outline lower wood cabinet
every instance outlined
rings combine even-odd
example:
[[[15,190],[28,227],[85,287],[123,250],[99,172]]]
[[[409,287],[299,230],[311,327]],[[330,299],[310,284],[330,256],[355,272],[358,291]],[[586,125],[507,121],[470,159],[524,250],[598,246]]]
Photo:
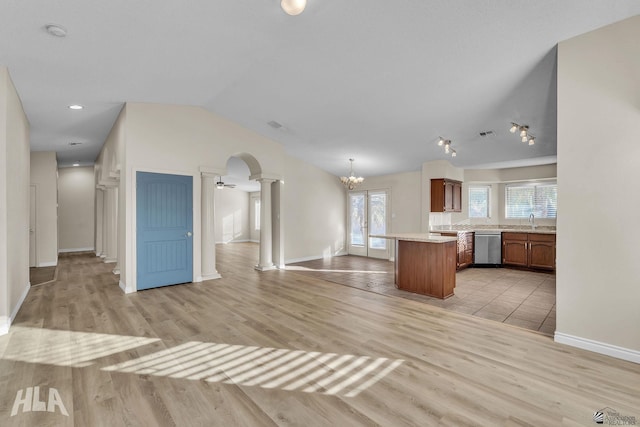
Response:
[[[555,244],[556,238],[555,234],[502,232],[502,264],[508,266],[515,266],[534,269],[555,270]]]
[[[456,263],[457,271],[471,266],[474,262],[474,232],[469,231],[467,232],[443,232],[439,233],[444,236],[457,237],[457,256]]]
[[[456,254],[456,242],[452,241],[440,243],[398,240],[396,248],[396,284],[398,289],[442,299],[453,296],[456,278],[455,260]]]

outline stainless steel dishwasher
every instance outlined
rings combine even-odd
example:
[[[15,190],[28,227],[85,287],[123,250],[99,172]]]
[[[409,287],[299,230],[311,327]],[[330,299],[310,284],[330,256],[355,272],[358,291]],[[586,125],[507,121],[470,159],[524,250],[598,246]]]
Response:
[[[492,230],[479,230],[475,232],[474,251],[474,266],[479,266],[496,267],[501,266],[502,257],[501,232]]]

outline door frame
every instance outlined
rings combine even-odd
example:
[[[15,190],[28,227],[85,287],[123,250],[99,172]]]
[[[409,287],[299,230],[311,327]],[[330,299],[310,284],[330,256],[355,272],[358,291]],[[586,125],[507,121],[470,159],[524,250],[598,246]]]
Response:
[[[391,259],[391,255],[392,251],[389,239],[385,239],[385,250],[373,249],[370,246],[371,242],[369,236],[369,232],[371,220],[370,203],[370,193],[385,193],[386,197],[385,212],[385,226],[387,233],[390,231],[391,217],[390,209],[391,203],[391,189],[387,188],[379,189],[357,190],[347,191],[347,253],[351,255],[363,256],[381,259]],[[362,249],[353,251],[351,241],[351,206],[350,199],[352,194],[364,194],[365,200],[365,205],[366,223],[365,227],[366,231],[365,243]]]
[[[137,281],[137,172],[144,172],[174,175],[187,176],[192,177],[193,181],[192,190],[192,220],[193,234],[192,242],[193,246],[192,257],[192,271],[193,283],[201,282],[201,228],[200,219],[201,199],[200,195],[201,191],[201,187],[200,172],[194,173],[189,171],[179,170],[172,170],[152,168],[134,168],[131,169],[131,177],[127,181],[127,185],[131,190],[131,197],[129,200],[131,207],[125,214],[132,228],[126,227],[125,235],[129,238],[125,239],[125,243],[128,255],[124,260],[126,267],[126,288],[121,284],[121,288],[127,293],[138,292]],[[119,257],[121,252],[119,247],[118,251]]]

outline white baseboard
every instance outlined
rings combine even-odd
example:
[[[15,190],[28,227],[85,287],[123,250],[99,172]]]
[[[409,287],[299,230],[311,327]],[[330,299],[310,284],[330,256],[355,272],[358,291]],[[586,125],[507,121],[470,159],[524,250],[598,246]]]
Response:
[[[115,263],[117,262],[117,258],[109,258],[105,257],[104,259],[103,257],[103,262],[106,263]]]
[[[213,280],[222,278],[222,276],[217,272],[214,273],[209,275],[203,276],[198,277],[198,282],[206,281],[209,280]]]
[[[30,284],[28,283],[26,287],[24,289],[22,293],[16,306],[11,313],[10,322],[11,323],[15,318],[25,299],[30,289]]]
[[[0,335],[8,334],[11,325],[23,303],[30,289],[30,284],[28,283],[21,295],[16,305],[13,309],[11,314],[9,317],[5,316],[0,316]]]
[[[63,249],[59,249],[58,252],[59,253],[81,252],[83,252],[95,251],[95,247],[86,247],[84,248],[77,248]]]
[[[57,261],[52,261],[54,262],[44,262],[38,263],[36,267],[48,267],[57,266]]]
[[[126,294],[132,293],[136,292],[136,290],[127,288],[127,286],[121,281],[119,281],[119,286],[122,291]]]
[[[640,351],[625,348],[606,343],[601,342],[558,332],[556,330],[554,337],[554,341],[563,344],[579,348],[597,353],[606,355],[640,364]]]
[[[216,244],[222,244],[237,243],[241,243],[254,242],[258,243],[259,241],[250,240],[248,239],[243,239],[237,240],[233,239],[235,240],[225,241],[217,241]]]

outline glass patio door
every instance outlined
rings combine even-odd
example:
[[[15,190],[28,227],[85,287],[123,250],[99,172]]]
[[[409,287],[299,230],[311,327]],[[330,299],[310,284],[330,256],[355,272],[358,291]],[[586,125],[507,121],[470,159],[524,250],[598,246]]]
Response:
[[[349,217],[349,237],[348,250],[349,254],[356,255],[387,259],[389,258],[389,243],[388,239],[376,238],[369,237],[369,234],[383,234],[387,233],[388,227],[388,192],[385,190],[373,190],[369,191],[360,191],[348,193]]]

